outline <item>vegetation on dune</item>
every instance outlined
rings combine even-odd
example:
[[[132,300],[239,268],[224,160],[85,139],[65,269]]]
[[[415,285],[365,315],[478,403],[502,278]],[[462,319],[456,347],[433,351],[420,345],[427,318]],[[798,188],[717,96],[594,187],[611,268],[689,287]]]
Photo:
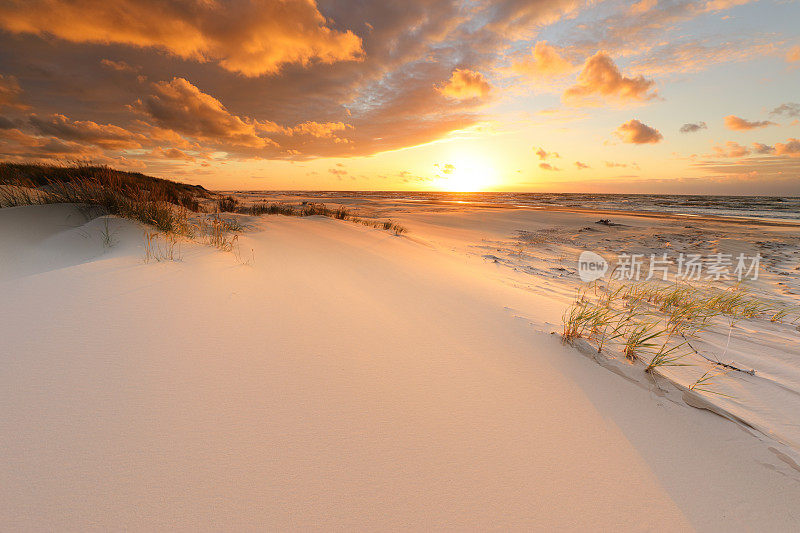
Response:
[[[88,183],[100,188],[109,189],[132,199],[143,200],[162,201],[181,206],[193,211],[199,211],[198,198],[206,198],[213,195],[201,186],[185,184],[132,172],[119,171],[106,166],[78,162],[70,165],[52,165],[9,163],[0,163],[0,184],[24,186],[37,189],[43,193],[54,192],[62,192],[69,189],[68,185],[85,187]]]
[[[79,162],[71,165],[52,165],[9,163],[0,163],[0,207],[53,203],[76,203],[101,206],[107,213],[135,220],[152,226],[161,231],[191,236],[195,228],[187,221],[191,212],[204,212],[203,200],[210,202],[218,212],[230,212],[255,216],[277,214],[289,216],[322,216],[354,222],[400,234],[406,231],[404,227],[390,220],[377,220],[355,216],[342,207],[332,209],[323,204],[307,202],[297,205],[264,202],[245,206],[234,196],[228,195],[213,199],[216,195],[199,186],[179,183],[138,173],[119,171],[106,167]]]
[[[634,283],[613,288],[595,284],[579,293],[577,299],[563,314],[562,340],[569,343],[583,338],[602,352],[612,344],[631,362],[642,362],[645,372],[652,374],[662,367],[675,366],[687,366],[687,356],[698,356],[713,367],[688,387],[692,390],[714,393],[712,379],[734,372],[753,374],[754,370],[739,368],[735,364],[723,361],[725,354],[706,354],[696,349],[692,343],[703,332],[723,319],[729,321],[731,329],[737,320],[756,320],[797,323],[800,319],[797,307],[789,307],[759,299],[739,285],[723,289],[685,284],[661,285],[646,283]]]
[[[407,231],[405,227],[391,220],[379,220],[356,216],[342,206],[332,209],[321,203],[304,202],[298,206],[284,203],[275,203],[261,202],[244,206],[231,196],[227,196],[217,201],[217,207],[220,212],[232,212],[249,215],[257,216],[266,214],[303,217],[312,216],[321,216],[358,223],[366,226],[393,232],[397,236]]]
[[[188,213],[201,211],[199,198],[209,197],[210,193],[201,187],[183,184],[135,173],[121,172],[107,167],[87,165],[79,163],[71,166],[60,166],[0,163],[0,207],[35,204],[70,203],[100,206],[107,213],[134,220],[150,225],[163,232],[185,235],[191,235],[192,229],[188,221]]]
[[[250,261],[242,256],[237,234],[245,229],[236,218],[221,217],[219,213],[228,212],[255,216],[276,214],[291,216],[322,216],[359,223],[372,227],[391,231],[398,235],[406,229],[390,220],[382,221],[354,216],[342,207],[331,209],[323,204],[304,202],[300,205],[265,203],[243,206],[237,198],[229,195],[220,197],[198,185],[190,185],[136,173],[115,170],[108,167],[79,162],[71,165],[53,165],[0,163],[0,208],[39,204],[68,203],[99,206],[105,213],[137,221],[157,229],[156,233],[145,229],[145,262],[179,260],[181,256],[177,236],[196,238],[220,250],[234,252],[239,262],[246,263]],[[204,204],[217,213],[204,216]],[[106,234],[104,244],[111,246],[111,238]]]

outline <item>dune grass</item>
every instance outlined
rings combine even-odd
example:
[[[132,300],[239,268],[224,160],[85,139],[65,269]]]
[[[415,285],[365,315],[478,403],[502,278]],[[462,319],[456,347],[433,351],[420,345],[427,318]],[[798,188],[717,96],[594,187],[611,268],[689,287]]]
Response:
[[[563,314],[562,338],[566,343],[582,337],[601,352],[613,344],[628,361],[643,363],[645,372],[651,374],[666,366],[687,366],[687,356],[696,355],[712,365],[712,369],[697,380],[689,389],[712,393],[713,379],[734,371],[754,374],[754,370],[743,369],[723,361],[725,353],[718,355],[700,353],[692,344],[691,340],[722,320],[727,320],[732,328],[737,320],[767,321],[773,323],[795,323],[800,321],[798,308],[760,299],[739,285],[723,288],[684,284],[661,285],[654,283],[635,283],[613,287],[597,282],[579,292],[575,301]]]
[[[175,233],[150,232],[145,230],[144,235],[144,263],[155,262],[169,261],[180,261],[182,258],[179,240]]]
[[[247,264],[253,260],[253,252],[248,257],[240,250],[238,233],[245,229],[236,218],[219,216],[226,212],[254,215],[275,214],[290,216],[322,216],[359,223],[372,227],[391,231],[398,235],[406,231],[404,227],[390,220],[379,221],[355,216],[342,206],[332,209],[323,204],[304,202],[299,206],[264,202],[244,207],[238,199],[230,195],[217,198],[200,186],[189,185],[135,173],[118,171],[107,167],[78,162],[66,165],[49,165],[0,163],[0,208],[42,204],[63,203],[97,206],[105,213],[133,220],[154,228],[156,232],[145,230],[144,247],[144,262],[181,260],[178,237],[195,238],[219,250],[233,252],[240,263]],[[106,232],[102,235],[104,246],[111,247],[113,239],[106,225]],[[217,211],[209,217],[199,214],[204,212],[201,200]]]
[[[134,220],[152,226],[162,232],[191,236],[192,228],[188,221],[188,213],[200,211],[199,195],[202,188],[195,187],[141,175],[117,171],[109,168],[83,165],[67,166],[23,165],[2,163],[0,167],[0,207],[60,203],[82,204],[99,206],[107,213]]]
[[[220,210],[256,216],[265,215],[278,215],[303,217],[314,216],[323,216],[340,220],[349,221],[367,226],[392,232],[396,235],[401,235],[407,231],[405,227],[391,220],[379,220],[358,216],[350,212],[343,205],[332,209],[321,203],[304,202],[297,206],[285,203],[267,202],[261,202],[245,206],[225,200],[217,203]]]

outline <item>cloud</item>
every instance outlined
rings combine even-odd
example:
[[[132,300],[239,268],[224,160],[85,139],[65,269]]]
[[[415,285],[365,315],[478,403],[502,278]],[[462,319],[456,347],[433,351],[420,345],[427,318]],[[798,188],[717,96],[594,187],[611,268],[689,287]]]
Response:
[[[353,126],[340,122],[332,122],[320,123],[311,121],[307,121],[290,128],[281,129],[288,135],[306,135],[317,138],[323,138],[334,139],[339,142],[346,142],[342,139],[339,139],[336,135],[337,132],[344,131]]]
[[[306,65],[314,61],[325,63],[360,59],[363,51],[361,39],[350,30],[342,31],[331,28],[313,0],[261,0],[234,2],[200,1],[196,2],[147,0],[120,0],[112,2],[99,2],[92,0],[32,0],[0,4],[0,27],[10,32],[20,34],[50,35],[76,43],[112,43],[162,50],[184,59],[202,62],[213,61],[225,69],[248,76],[274,74],[287,64]]]
[[[709,0],[704,6],[703,11],[712,11],[725,10],[734,7],[747,4],[755,0]]]
[[[135,67],[131,65],[124,61],[116,61],[108,59],[101,59],[100,64],[106,69],[118,72],[130,72],[134,73],[139,71],[142,67]]]
[[[800,104],[794,103],[784,103],[774,109],[769,113],[772,115],[780,115],[788,117],[800,117]]]
[[[253,121],[231,114],[219,100],[203,92],[184,78],[174,78],[168,82],[164,81],[152,84],[153,94],[137,101],[132,108],[147,115],[154,120],[160,127],[203,140],[220,141],[240,146],[262,148],[275,143],[270,139],[258,135],[257,124]],[[275,124],[274,129],[280,128]],[[262,128],[268,127],[265,123]]]
[[[438,89],[440,93],[446,96],[457,99],[462,100],[477,98],[486,98],[489,94],[491,90],[491,85],[481,73],[466,69],[456,69],[452,74],[450,79]]]
[[[521,74],[533,77],[555,77],[567,74],[574,70],[574,65],[564,58],[560,49],[553,46],[549,45],[547,41],[539,41],[531,49],[531,55],[512,63],[512,71]]]
[[[800,157],[800,140],[795,138],[791,138],[785,143],[775,143],[775,155],[787,155],[791,157]]]
[[[555,22],[567,15],[575,12],[582,3],[577,0],[495,0],[478,2],[480,7],[474,12],[476,20],[486,20],[486,30],[515,38],[529,36],[542,26]]]
[[[558,153],[554,152],[548,152],[543,149],[544,148],[539,147],[539,148],[535,150],[535,154],[539,157],[540,160],[545,160],[551,157],[558,158],[561,156]]]
[[[17,128],[0,130],[0,155],[7,159],[19,161],[55,159],[78,159],[89,158],[96,160],[103,154],[99,149],[74,142],[48,137],[42,137],[28,134]]]
[[[751,121],[732,115],[724,117],[725,124],[728,129],[735,131],[744,131],[776,125],[776,123],[769,121]]]
[[[747,147],[743,146],[736,142],[730,141],[727,141],[724,146],[715,146],[713,149],[716,155],[720,157],[735,158],[743,157],[749,155],[750,151]]]
[[[18,101],[19,96],[22,92],[16,77],[8,75],[5,76],[0,73],[0,109],[4,106],[24,108]]]
[[[575,161],[574,165],[575,165],[578,170],[587,169],[591,167],[587,164],[583,163],[579,161]]]
[[[649,11],[657,5],[657,0],[641,0],[630,6],[629,13],[634,14],[640,14]]]
[[[658,42],[630,62],[632,67],[644,74],[652,76],[661,76],[673,73],[679,73],[683,74],[702,71],[713,65],[747,61],[775,54],[778,49],[774,40],[761,37],[748,37],[719,42],[709,38],[682,41]]]
[[[753,153],[758,154],[763,154],[761,155],[768,154],[774,152],[774,147],[761,143],[752,143],[752,149]]]
[[[587,59],[577,79],[577,83],[565,91],[562,98],[565,102],[575,105],[584,105],[592,103],[592,98],[603,97],[614,99],[620,102],[637,102],[649,100],[656,97],[657,93],[653,88],[655,82],[646,79],[642,76],[632,77],[626,77],[619,70],[611,58],[604,51],[600,51]]]
[[[639,168],[637,164],[635,163],[630,164],[608,161],[604,161],[605,166],[609,168],[626,168],[630,167],[638,169]]]
[[[616,133],[623,142],[634,144],[648,144],[660,142],[663,138],[662,134],[654,128],[650,127],[635,119],[632,119],[617,128]]]
[[[182,160],[191,162],[196,161],[194,157],[185,153],[180,150],[174,148],[162,149],[161,147],[157,147],[149,154],[157,158],[172,160]]]
[[[63,140],[72,141],[93,145],[103,148],[113,150],[132,149],[141,148],[143,142],[148,141],[144,135],[133,133],[121,127],[109,124],[103,125],[90,121],[74,121],[63,115],[55,114],[43,119],[33,114],[29,118],[29,122],[37,133],[41,135],[55,137]]]
[[[737,159],[730,161],[702,161],[691,165],[705,172],[704,181],[714,186],[719,184],[723,180],[734,178],[744,179],[748,181],[745,186],[739,189],[738,194],[753,194],[753,186],[761,186],[763,191],[763,185],[770,182],[783,184],[781,192],[775,191],[770,194],[797,195],[797,177],[800,173],[800,158],[790,157],[763,156]]]
[[[440,170],[443,174],[448,175],[452,174],[455,170],[455,166],[454,165],[449,163],[443,164],[442,164],[437,163],[433,166]]]
[[[704,122],[700,122],[696,123],[687,123],[682,126],[679,131],[682,133],[690,133],[699,131],[707,128],[707,124]]]
[[[549,171],[560,171],[560,169],[548,163],[540,163],[538,168]]]
[[[788,50],[785,57],[786,61],[791,63],[800,61],[800,45],[796,45]]]

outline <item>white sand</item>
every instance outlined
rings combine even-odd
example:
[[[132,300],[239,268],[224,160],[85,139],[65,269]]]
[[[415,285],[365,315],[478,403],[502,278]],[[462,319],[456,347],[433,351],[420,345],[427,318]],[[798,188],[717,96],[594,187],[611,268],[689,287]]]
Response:
[[[506,268],[458,248],[475,229],[464,215],[425,234],[425,221],[418,219],[407,238],[331,219],[271,217],[253,219],[240,247],[256,259],[249,265],[237,264],[231,254],[187,242],[180,262],[143,264],[141,228],[130,222],[111,218],[116,244],[108,250],[102,246],[103,218],[85,222],[74,206],[54,205],[0,209],[0,530],[167,529],[435,529],[793,530],[800,521],[800,476],[779,444],[704,410],[693,409],[606,370],[548,334],[564,308],[563,294],[516,283]]]

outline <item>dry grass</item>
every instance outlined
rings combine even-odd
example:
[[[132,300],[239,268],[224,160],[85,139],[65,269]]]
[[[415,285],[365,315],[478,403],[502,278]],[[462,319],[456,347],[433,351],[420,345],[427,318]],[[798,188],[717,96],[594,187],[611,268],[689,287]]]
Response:
[[[223,251],[231,251],[239,237],[235,235],[231,235],[231,233],[242,231],[242,227],[240,223],[234,219],[224,218],[216,214],[206,217],[202,217],[197,225],[199,236],[208,244],[213,247]]]
[[[69,203],[100,206],[107,213],[134,220],[150,225],[163,232],[191,235],[192,228],[188,221],[188,212],[199,210],[199,203],[194,191],[199,190],[189,186],[138,174],[124,173],[107,168],[82,165],[66,167],[35,165],[18,165],[2,163],[0,167],[0,191],[0,207],[58,203]]]
[[[199,199],[210,198],[210,193],[201,187],[183,184],[139,174],[118,171],[102,166],[95,166],[79,162],[72,165],[35,165],[0,163],[0,207],[60,203],[100,206],[100,214],[110,214],[137,221],[153,228],[156,232],[145,230],[145,262],[180,259],[179,236],[192,238],[196,237],[219,250],[233,252],[239,263],[247,264],[253,261],[253,251],[248,255],[241,252],[238,233],[244,229],[237,219],[216,214],[209,217],[202,216],[194,223],[189,219],[192,213],[202,211]],[[253,215],[276,214],[291,216],[324,216],[340,220],[346,220],[394,232],[397,236],[407,230],[393,221],[379,221],[355,216],[341,206],[333,210],[322,204],[304,202],[298,206],[264,203],[243,207],[234,196],[225,196],[216,200],[217,213],[230,212]],[[106,229],[102,236],[105,247],[113,246],[113,237],[106,223]]]
[[[567,343],[581,337],[596,345],[599,353],[612,344],[631,362],[642,361],[646,373],[653,373],[660,368],[671,366],[686,366],[685,357],[694,354],[712,364],[716,370],[708,372],[690,388],[708,392],[713,384],[712,379],[732,371],[755,372],[721,361],[725,354],[707,355],[696,350],[690,341],[708,328],[727,320],[732,328],[736,320],[757,320],[775,322],[798,322],[798,308],[762,300],[738,285],[723,289],[704,286],[692,286],[684,284],[660,285],[653,283],[637,283],[615,287],[595,284],[580,292],[574,303],[564,312],[562,337]]]
[[[173,233],[166,233],[152,232],[144,231],[144,262],[147,263],[154,261],[158,262],[167,261],[180,261],[182,258],[179,242],[177,236]]]
[[[276,214],[280,215],[305,217],[310,216],[321,216],[358,223],[366,226],[393,232],[396,235],[401,235],[407,231],[405,227],[391,220],[378,220],[356,216],[342,206],[332,209],[321,203],[304,202],[298,206],[285,203],[273,203],[262,202],[246,206],[235,206],[234,212],[255,216]]]

